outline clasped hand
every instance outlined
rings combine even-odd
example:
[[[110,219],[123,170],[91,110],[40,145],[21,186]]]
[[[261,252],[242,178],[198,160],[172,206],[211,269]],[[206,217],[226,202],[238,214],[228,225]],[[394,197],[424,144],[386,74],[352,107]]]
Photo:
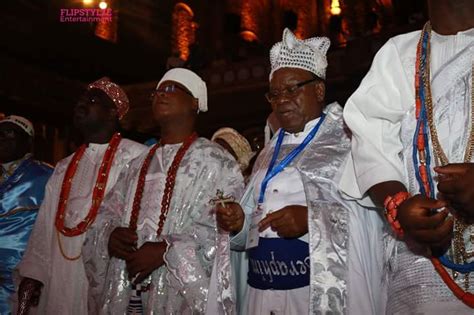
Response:
[[[286,238],[297,238],[302,236],[308,232],[308,209],[306,206],[296,205],[289,205],[266,215],[266,217],[259,222],[259,231],[261,232],[269,228],[270,228],[277,233],[279,237]]]
[[[468,223],[474,223],[474,163],[461,163],[459,164],[449,164],[443,167],[438,167],[434,170],[439,174],[438,183],[438,189],[441,194],[442,199],[447,201],[457,217],[458,216],[464,219]]]
[[[134,284],[138,284],[148,277],[152,272],[162,266],[164,263],[163,257],[167,247],[166,242],[146,242],[137,250],[137,243],[138,237],[135,231],[128,228],[120,227],[114,230],[111,234],[108,245],[109,255],[125,260],[129,278]]]
[[[398,213],[398,219],[406,237],[414,240],[419,243],[424,244],[433,249],[438,249],[442,250],[448,248],[451,242],[453,227],[453,222],[452,218],[447,218],[449,212],[446,208],[439,212],[433,212],[432,209],[439,209],[444,207],[448,204],[444,201],[434,199],[421,195],[416,195],[406,200],[399,206]]]
[[[308,233],[308,211],[307,207],[298,205],[290,205],[269,214],[259,222],[259,231],[261,232],[269,228],[276,232],[281,238],[296,238]],[[227,203],[223,205],[218,204],[216,214],[219,227],[226,231],[233,233],[236,233],[240,232],[243,226],[245,217],[243,210],[238,203]]]

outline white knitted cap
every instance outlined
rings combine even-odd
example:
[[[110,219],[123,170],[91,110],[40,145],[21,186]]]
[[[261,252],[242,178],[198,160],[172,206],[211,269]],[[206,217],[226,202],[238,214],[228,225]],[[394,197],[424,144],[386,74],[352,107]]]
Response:
[[[287,27],[283,33],[282,41],[275,44],[270,51],[270,59],[271,67],[270,80],[275,71],[281,68],[299,68],[313,73],[322,79],[326,78],[327,59],[326,57],[327,51],[330,45],[330,40],[326,37],[315,37],[304,40],[299,40]]]
[[[225,141],[232,149],[237,156],[238,162],[242,171],[246,170],[249,165],[251,159],[254,155],[250,144],[246,138],[234,129],[230,128],[221,128],[214,133],[210,141],[214,141],[217,139],[221,139]]]

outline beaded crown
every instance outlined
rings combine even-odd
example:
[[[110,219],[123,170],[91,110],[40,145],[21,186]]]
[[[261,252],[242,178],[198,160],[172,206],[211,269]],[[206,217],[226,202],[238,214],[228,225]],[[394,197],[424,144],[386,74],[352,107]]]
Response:
[[[271,68],[270,79],[275,71],[281,68],[299,68],[311,72],[324,80],[326,76],[327,60],[326,55],[331,41],[326,37],[315,37],[304,40],[298,39],[290,30],[286,28],[283,33],[282,41],[275,44],[270,51],[270,58]]]

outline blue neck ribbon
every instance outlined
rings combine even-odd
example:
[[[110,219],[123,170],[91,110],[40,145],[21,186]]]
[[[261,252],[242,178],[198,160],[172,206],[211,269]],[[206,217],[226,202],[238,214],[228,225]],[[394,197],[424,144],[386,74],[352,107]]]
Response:
[[[264,200],[265,191],[270,180],[283,170],[287,166],[302,152],[309,143],[315,136],[326,116],[323,112],[318,122],[309,133],[305,138],[301,144],[300,144],[294,149],[279,163],[275,166],[276,161],[279,154],[285,133],[283,129],[280,130],[274,152],[269,166],[266,174],[262,182],[260,191],[259,200],[258,199],[259,204],[262,204]]]

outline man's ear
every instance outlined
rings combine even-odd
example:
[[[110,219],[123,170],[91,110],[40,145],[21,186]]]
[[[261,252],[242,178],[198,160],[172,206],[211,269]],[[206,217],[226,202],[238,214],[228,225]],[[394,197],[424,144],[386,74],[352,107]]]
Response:
[[[315,84],[315,89],[317,97],[317,99],[319,102],[323,102],[325,98],[325,83],[323,82],[317,82],[319,83]]]
[[[198,112],[199,110],[199,100],[196,98],[194,98],[192,104],[192,108],[194,112]]]

